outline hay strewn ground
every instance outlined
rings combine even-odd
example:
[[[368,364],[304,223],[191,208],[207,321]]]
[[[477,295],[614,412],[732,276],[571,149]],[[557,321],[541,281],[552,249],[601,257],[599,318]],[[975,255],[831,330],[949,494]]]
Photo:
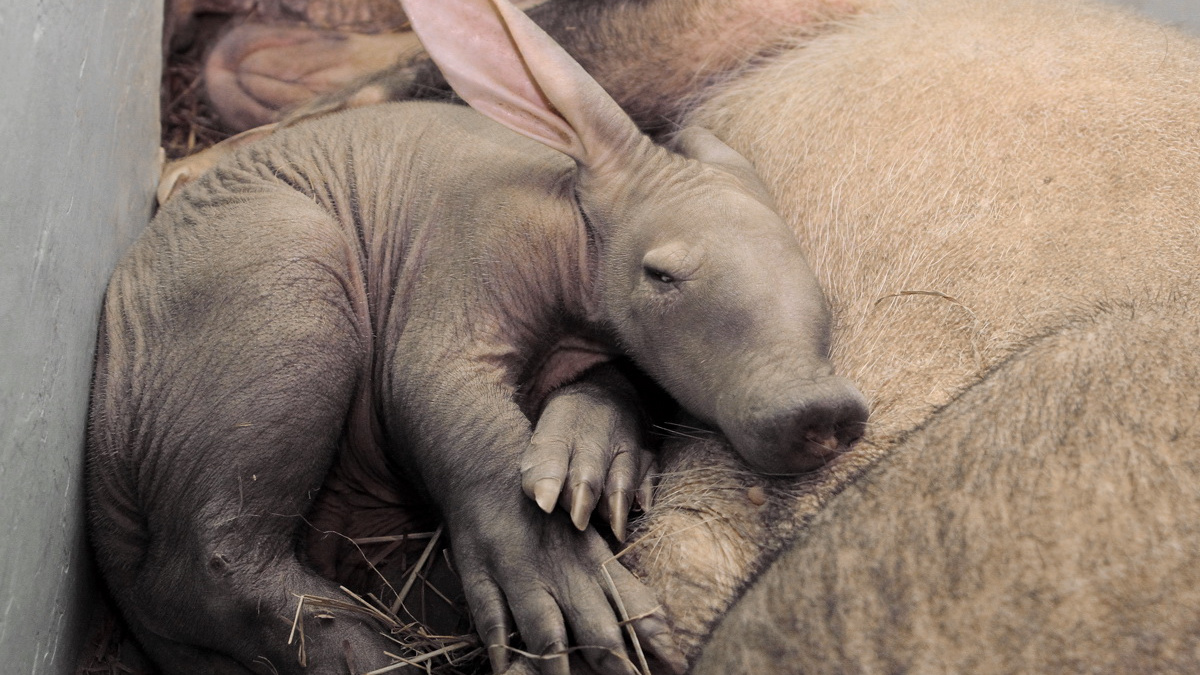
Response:
[[[197,23],[196,37],[188,48],[168,55],[164,64],[161,97],[162,145],[170,161],[204,149],[230,136],[205,98],[202,77],[202,60],[206,49],[219,32],[224,22],[214,18]]]

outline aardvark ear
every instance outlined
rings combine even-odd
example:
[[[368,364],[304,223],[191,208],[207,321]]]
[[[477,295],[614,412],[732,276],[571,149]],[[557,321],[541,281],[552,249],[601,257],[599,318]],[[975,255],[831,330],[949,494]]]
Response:
[[[507,0],[403,0],[402,4],[419,39],[456,92],[475,109],[507,127],[574,158],[583,167],[595,168],[623,155],[644,138],[630,118],[564,49]]]

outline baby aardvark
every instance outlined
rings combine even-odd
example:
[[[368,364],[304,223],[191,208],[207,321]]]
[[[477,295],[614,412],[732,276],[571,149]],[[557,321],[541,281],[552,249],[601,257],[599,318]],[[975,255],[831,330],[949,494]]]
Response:
[[[387,666],[386,640],[356,617],[337,615],[305,623],[306,668],[288,643],[296,595],[338,592],[297,560],[296,541],[305,515],[337,453],[360,453],[385,482],[401,471],[427,494],[445,519],[474,621],[499,671],[514,627],[532,652],[561,655],[571,634],[593,667],[604,673],[632,673],[602,568],[613,555],[586,519],[604,491],[619,535],[640,463],[613,461],[609,447],[564,459],[535,444],[530,416],[561,386],[617,353],[630,356],[689,411],[723,431],[746,461],[759,470],[788,474],[818,466],[860,437],[867,413],[864,399],[827,361],[830,318],[823,297],[795,241],[747,161],[703,129],[686,129],[671,150],[653,144],[582,69],[523,15],[501,0],[422,0],[405,6],[421,38],[459,94],[479,111],[431,102],[381,106],[300,124],[240,151],[166,205],[111,278],[101,322],[88,447],[92,533],[102,574],[139,640],[165,672],[343,673]],[[684,667],[652,594],[618,564],[606,565],[643,644],[675,671]],[[566,672],[566,658],[544,659],[543,672]],[[572,517],[551,510],[562,488]]]

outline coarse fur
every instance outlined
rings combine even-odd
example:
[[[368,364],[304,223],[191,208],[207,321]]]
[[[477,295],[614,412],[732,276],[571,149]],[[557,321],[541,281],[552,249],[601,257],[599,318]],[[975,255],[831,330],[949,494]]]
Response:
[[[1197,224],[1200,211],[1200,46],[1195,38],[1112,7],[1087,1],[966,3],[956,0],[868,2],[775,56],[671,112],[676,119],[706,125],[753,161],[796,233],[830,298],[834,319],[833,361],[872,399],[872,421],[864,444],[798,485],[767,490],[767,504],[754,504],[737,469],[704,477],[667,473],[678,500],[660,504],[640,525],[626,562],[662,596],[685,647],[697,650],[710,623],[756,567],[757,554],[773,551],[790,532],[809,532],[760,582],[803,589],[822,614],[801,616],[789,603],[753,604],[733,611],[710,646],[724,655],[711,672],[738,672],[736,655],[753,652],[763,616],[786,642],[843,606],[855,608],[857,587],[878,588],[867,562],[913,554],[964,567],[980,553],[914,537],[852,498],[838,503],[811,532],[805,525],[829,499],[880,458],[909,447],[899,441],[920,428],[954,429],[970,423],[973,434],[929,447],[909,469],[882,465],[866,478],[871,486],[894,474],[944,490],[946,513],[967,513],[1012,495],[998,477],[991,492],[939,484],[938,475],[979,456],[1020,471],[1025,465],[998,450],[1005,439],[1080,424],[1086,430],[1061,434],[1059,461],[1068,467],[1090,455],[1105,457],[1103,480],[1115,485],[1146,476],[1172,484],[1167,493],[1194,494],[1193,436],[1172,434],[1195,418],[1190,378],[1132,378],[1125,352],[1190,373],[1187,337],[1159,342],[1168,333],[1188,334],[1197,288]],[[989,673],[1055,669],[1054,649],[1017,651],[1074,636],[1077,625],[1040,593],[1010,598],[1052,617],[977,644],[992,625],[937,623],[924,632],[882,637],[861,655],[913,651],[926,639],[945,647],[942,663]],[[1118,556],[1114,564],[1138,567],[1137,528],[1169,513],[1178,527],[1162,529],[1162,539],[1186,561],[1200,546],[1195,529],[1185,525],[1195,502],[1165,498],[1130,506],[1128,517],[1087,523],[1087,537],[1068,536],[1078,521],[1057,517],[1077,501],[1068,482],[1058,488],[1013,486],[1047,502],[1040,524],[1077,547],[1065,556]],[[1149,609],[1089,622],[1091,652],[1071,649],[1077,666],[1186,669],[1199,601],[1189,600],[1174,614]],[[887,614],[835,623],[817,663],[788,651],[787,672],[854,670],[854,648],[887,626]],[[1112,364],[1111,384],[1086,391],[1085,401],[1112,416],[1068,414],[1065,389],[1039,389],[1037,385],[1101,366]],[[1005,580],[1025,569],[1043,589],[1068,589],[1083,581],[1053,564],[1031,567],[1015,556],[998,565],[991,593],[1013,592]],[[936,595],[936,576],[915,565],[903,568],[913,582],[930,586],[929,607],[956,606],[953,616],[967,617],[982,595]],[[1074,346],[1081,325],[1118,326],[1124,310],[1151,323],[1126,337]],[[1095,599],[1162,598],[1153,575],[1131,575]],[[1004,403],[985,397],[985,381],[1061,411],[1021,417],[1030,399]],[[1152,446],[1163,465],[1152,470],[1134,463],[1119,439],[1132,437]],[[809,572],[841,560],[842,583],[807,589]],[[1134,623],[1148,636],[1161,635],[1160,648],[1125,651]],[[845,518],[863,534],[843,541],[829,531]],[[898,489],[877,500],[899,510],[908,492]],[[604,30],[620,35],[620,13],[613,12]],[[1188,599],[1187,576],[1169,582]],[[1144,414],[1156,415],[1157,431],[1137,421]],[[1080,573],[1099,582],[1104,571],[1084,567]],[[878,538],[878,549],[855,548]]]
[[[1200,335],[1194,295],[1165,294],[1095,307],[1091,313],[1032,340],[900,441],[896,450],[830,502],[795,543],[750,586],[715,630],[694,673],[843,673],[847,672],[996,673],[1062,672],[1189,673],[1200,669],[1200,464],[1196,451],[1200,443]]]
[[[1194,38],[1109,7],[1090,3],[922,1],[882,3],[729,85],[686,119],[708,125],[752,160],[793,225],[831,301],[835,321],[833,362],[862,386],[872,403],[872,424],[860,451],[844,457],[801,493],[789,529],[877,458],[909,447],[898,442],[917,427],[972,430],[961,439],[926,443],[919,457],[873,470],[860,492],[895,474],[942,488],[938,477],[978,457],[1038,475],[1039,470],[1002,454],[1006,440],[1080,424],[1086,429],[1057,438],[1062,485],[1032,488],[996,481],[988,492],[965,485],[944,488],[943,512],[969,513],[1014,496],[1045,502],[1030,512],[1065,557],[1116,556],[1113,566],[1140,567],[1139,529],[1172,514],[1161,539],[1187,561],[1200,547],[1187,515],[1195,513],[1195,436],[1172,437],[1172,425],[1186,428],[1196,416],[1192,377],[1133,378],[1140,361],[1174,363],[1182,375],[1194,367],[1186,337],[1161,342],[1168,333],[1194,331],[1200,197],[1200,46]],[[1113,603],[1141,596],[1149,609],[1101,615],[1081,629],[1071,612],[1055,613],[1047,594],[1085,583],[1069,568],[1009,557],[980,576],[993,595],[956,595],[937,584],[937,565],[908,565],[881,581],[871,565],[912,555],[969,568],[988,538],[966,538],[965,549],[915,536],[879,514],[883,504],[919,528],[923,512],[904,506],[913,487],[894,489],[867,507],[847,498],[765,575],[758,597],[788,586],[814,605],[748,602],[727,618],[710,649],[726,656],[705,672],[754,672],[729,655],[752,655],[764,616],[784,641],[820,634],[827,648],[772,661],[775,673],[887,669],[887,659],[926,649],[933,661],[911,663],[949,672],[1049,672],[1061,664],[1053,647],[1085,633],[1071,670],[1118,667],[1130,672],[1168,666],[1183,673],[1196,638],[1196,606],[1187,578],[1131,574],[1092,601]],[[1100,455],[1104,480],[1114,484],[1148,477],[1184,499],[1129,504],[1126,518],[1088,521],[1084,537],[1069,534],[1081,523],[1061,516],[1078,503],[1071,465]],[[697,561],[693,545],[633,563],[634,570],[645,564],[673,579],[711,579],[717,593],[752,568],[714,533],[712,555]],[[858,613],[859,594],[905,582],[928,587],[924,612],[945,611],[948,619],[913,633],[893,632],[888,597]],[[1081,392],[1097,412],[1076,419],[1046,383],[1101,365],[1111,363],[1110,386]],[[1149,322],[1149,328],[1076,347],[1065,332],[1070,325],[1110,321],[1106,307],[1119,307]],[[1003,624],[964,619],[1004,593],[1046,621]],[[1009,403],[976,394],[946,408],[1008,359]],[[714,617],[711,594],[701,604],[669,607],[678,626]],[[1174,613],[1152,609],[1165,582],[1188,598]],[[662,512],[647,532],[682,530],[697,519]],[[811,587],[809,575],[836,563],[841,584]],[[1126,450],[1132,439],[1163,463],[1150,471]],[[1160,646],[1131,653],[1127,636],[1141,629]],[[1007,581],[1024,572],[1042,592],[1019,594]],[[988,537],[1023,527],[1014,519],[995,524]],[[1077,573],[1099,583],[1107,571],[1083,567]],[[731,510],[745,511],[744,497],[730,492]],[[819,632],[830,611],[849,613]],[[1169,576],[1183,570],[1166,563],[1156,569]],[[1138,421],[1146,414],[1157,418],[1153,429]],[[1040,337],[1040,353],[1024,353]]]

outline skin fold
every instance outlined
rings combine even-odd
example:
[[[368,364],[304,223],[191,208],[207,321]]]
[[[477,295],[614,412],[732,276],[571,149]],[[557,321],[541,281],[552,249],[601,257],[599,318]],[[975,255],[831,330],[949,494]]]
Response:
[[[687,130],[668,148],[651,141],[586,72],[516,8],[497,1],[406,3],[407,15],[456,91],[475,108],[425,102],[373,107],[292,126],[236,150],[165,205],[110,279],[100,327],[88,443],[91,534],[102,575],[137,638],[165,672],[346,673],[388,666],[388,640],[358,616],[296,606],[297,596],[336,596],[338,587],[297,556],[301,528],[333,466],[344,484],[356,471],[378,485],[402,476],[443,518],[471,614],[496,672],[508,665],[510,635],[517,634],[544,674],[568,672],[567,647],[599,673],[635,673],[626,651],[623,617],[659,667],[680,673],[686,664],[655,595],[621,565],[587,518],[605,492],[623,513],[645,472],[630,427],[607,425],[607,443],[596,445],[588,424],[562,430],[575,405],[596,424],[599,411],[621,413],[629,395],[594,367],[625,355],[693,415],[732,438],[740,456],[761,471],[795,474],[843,452],[861,435],[868,409],[859,391],[829,365],[829,310],[799,247],[747,161],[703,128]],[[571,491],[566,514],[538,483],[559,476]],[[294,616],[304,620],[303,650],[289,644]],[[567,455],[555,470],[539,469],[542,458]]]

